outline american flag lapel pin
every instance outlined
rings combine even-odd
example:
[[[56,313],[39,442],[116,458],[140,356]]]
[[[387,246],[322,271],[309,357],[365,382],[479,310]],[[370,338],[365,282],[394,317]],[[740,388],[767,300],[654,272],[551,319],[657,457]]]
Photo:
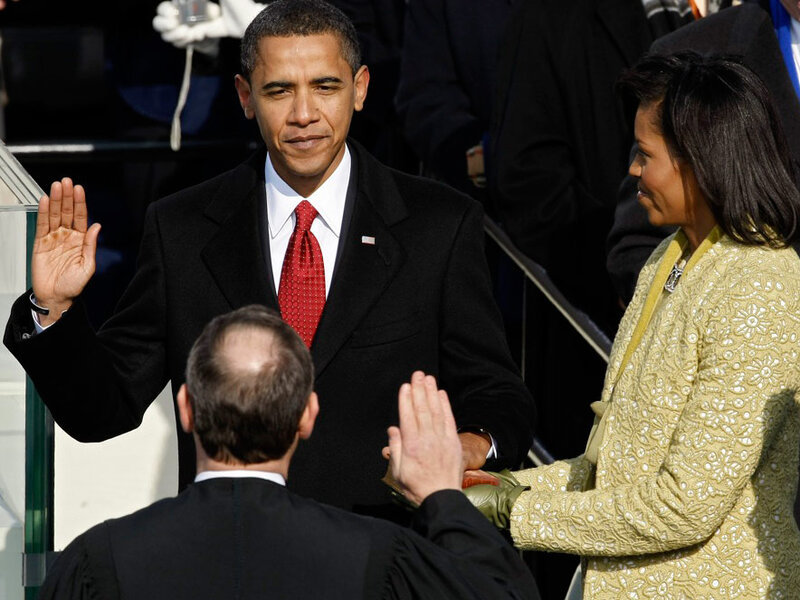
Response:
[[[375,245],[376,241],[374,236],[361,236],[361,243],[367,245]]]

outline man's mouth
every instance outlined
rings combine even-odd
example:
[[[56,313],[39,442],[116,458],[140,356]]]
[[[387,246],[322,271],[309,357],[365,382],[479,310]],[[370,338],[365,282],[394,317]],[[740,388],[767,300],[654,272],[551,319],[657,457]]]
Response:
[[[320,135],[307,135],[303,136],[296,136],[285,140],[285,142],[298,149],[308,149],[312,148],[324,140],[326,136]]]

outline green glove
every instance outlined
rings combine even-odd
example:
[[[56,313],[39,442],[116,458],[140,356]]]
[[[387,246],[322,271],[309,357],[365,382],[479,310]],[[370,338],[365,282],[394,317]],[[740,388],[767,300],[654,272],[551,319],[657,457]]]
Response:
[[[522,492],[531,488],[521,485],[509,470],[506,469],[498,473],[489,472],[500,481],[500,485],[481,484],[465,488],[463,492],[474,506],[492,523],[497,527],[504,529],[509,526],[510,514],[513,504]]]

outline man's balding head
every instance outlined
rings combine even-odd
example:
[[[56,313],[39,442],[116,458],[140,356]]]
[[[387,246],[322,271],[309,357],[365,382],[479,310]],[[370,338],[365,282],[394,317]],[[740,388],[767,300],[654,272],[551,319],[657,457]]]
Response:
[[[216,317],[206,326],[193,347],[187,363],[186,382],[194,419],[194,429],[204,450],[209,457],[220,462],[252,464],[278,459],[285,455],[295,440],[299,422],[312,391],[313,381],[313,366],[309,352],[295,331],[274,312],[264,307],[253,305]]]

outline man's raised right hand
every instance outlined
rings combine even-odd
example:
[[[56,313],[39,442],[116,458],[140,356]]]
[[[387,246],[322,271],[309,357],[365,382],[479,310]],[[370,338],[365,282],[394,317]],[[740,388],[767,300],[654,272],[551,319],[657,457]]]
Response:
[[[82,291],[95,271],[95,256],[100,225],[96,223],[87,229],[88,217],[84,188],[74,184],[70,178],[65,178],[58,182],[52,183],[49,197],[43,196],[39,204],[32,260],[32,285],[37,304],[50,310],[49,315],[40,315],[40,325],[46,326],[58,320]]]

